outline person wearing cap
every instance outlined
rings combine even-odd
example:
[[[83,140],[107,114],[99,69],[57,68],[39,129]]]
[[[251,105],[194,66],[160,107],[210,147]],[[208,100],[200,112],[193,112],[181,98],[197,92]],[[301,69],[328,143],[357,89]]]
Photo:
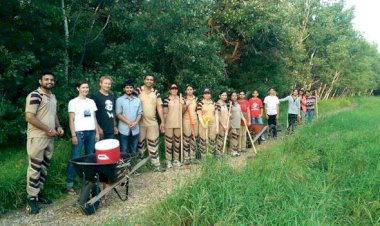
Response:
[[[245,99],[245,93],[244,91],[240,91],[239,93],[239,97],[237,101],[241,108],[241,110],[245,119],[247,123],[247,126],[250,125],[250,118],[251,118],[250,114],[250,110],[249,101]],[[239,138],[239,149],[242,153],[243,152],[246,150],[247,144],[247,129],[245,125],[243,120],[242,119],[240,123]]]
[[[299,122],[300,124],[304,119],[305,121],[306,113],[306,97],[305,92],[303,88],[302,87],[299,91],[298,98],[299,96],[300,102],[301,112],[301,116]]]
[[[216,101],[217,112],[219,120],[219,125],[218,127],[219,129],[217,133],[217,155],[220,155],[222,152],[224,141],[225,134],[228,134],[229,127],[228,123],[229,117],[229,112],[228,107],[229,109],[229,104],[226,103],[227,97],[227,92],[225,91],[221,91],[218,96],[219,98],[217,102]]]
[[[216,151],[215,146],[215,141],[216,135],[218,130],[219,122],[218,114],[216,113],[217,109],[216,105],[211,99],[211,93],[209,88],[205,88],[203,91],[203,99],[197,103],[197,109],[196,107],[199,123],[199,140],[200,158],[206,151],[209,152],[212,150]]]
[[[159,143],[159,131],[164,132],[165,130],[165,120],[163,114],[161,94],[157,90],[153,88],[154,78],[153,74],[149,73],[144,75],[144,85],[134,90],[135,93],[141,101],[141,103],[143,114],[140,123],[140,130],[138,144],[138,151],[141,159],[145,156],[146,147],[151,157],[151,162],[154,168],[154,172],[163,172],[165,169],[161,167],[159,159],[158,145]],[[156,117],[157,112],[160,118],[160,125],[158,125],[157,116]]]
[[[194,96],[194,88],[188,84],[185,86],[186,90],[185,91],[186,93],[184,109],[183,120],[183,146],[185,154],[185,158],[184,163],[189,164],[195,160],[196,148],[196,140],[198,136],[198,125],[199,125],[197,116],[196,109],[198,98]]]
[[[25,115],[25,119],[27,123],[27,151],[29,163],[27,169],[26,181],[27,201],[27,210],[29,214],[38,214],[40,210],[37,203],[49,204],[53,202],[42,193],[43,186],[47,176],[47,172],[53,153],[55,136],[61,136],[65,133],[60,125],[57,113],[57,103],[55,95],[51,91],[55,84],[54,75],[50,70],[44,70],[39,78],[39,88],[31,92],[26,98]]]
[[[236,157],[240,156],[239,150],[239,146],[240,126],[241,120],[246,120],[242,113],[241,107],[238,102],[237,99],[237,93],[233,91],[233,92],[230,93],[231,106],[231,110],[229,128],[230,128],[229,133],[229,140],[232,153],[231,153],[233,157]]]
[[[132,80],[126,80],[123,85],[123,89],[124,95],[120,96],[116,101],[116,116],[119,121],[118,126],[120,146],[121,152],[130,154],[131,156],[135,156],[136,154],[137,145],[140,128],[139,123],[141,119],[143,113],[140,99],[133,95],[134,85]]]
[[[173,164],[176,168],[181,166],[179,159],[180,151],[181,129],[181,125],[180,125],[182,114],[184,102],[178,95],[178,88],[176,84],[172,84],[169,88],[169,96],[164,100],[163,105],[163,109],[165,121],[165,154],[167,166],[168,169],[173,167]]]

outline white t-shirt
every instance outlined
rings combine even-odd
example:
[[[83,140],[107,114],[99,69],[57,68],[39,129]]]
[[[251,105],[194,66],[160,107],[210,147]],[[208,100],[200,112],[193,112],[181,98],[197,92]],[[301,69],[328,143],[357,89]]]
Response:
[[[277,115],[277,105],[280,103],[278,97],[276,96],[266,96],[264,100],[264,102],[266,110],[267,115]]]
[[[95,130],[95,113],[97,109],[95,102],[91,99],[87,98],[85,99],[81,99],[77,97],[69,101],[68,110],[68,112],[70,112],[74,113],[74,123],[75,131],[77,131]]]

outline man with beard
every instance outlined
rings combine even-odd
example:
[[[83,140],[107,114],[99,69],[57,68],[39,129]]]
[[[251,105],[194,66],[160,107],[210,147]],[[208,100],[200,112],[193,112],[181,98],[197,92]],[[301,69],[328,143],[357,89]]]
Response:
[[[141,101],[143,113],[142,118],[140,122],[140,131],[138,144],[138,148],[140,157],[143,157],[147,147],[150,157],[151,155],[151,162],[154,168],[154,172],[161,172],[165,170],[160,166],[158,147],[159,139],[159,131],[165,132],[165,123],[162,106],[162,101],[160,93],[155,89],[153,87],[154,78],[153,74],[146,74],[144,77],[144,86],[138,87],[135,91]],[[157,116],[156,118],[157,112],[160,118],[160,125],[158,126]]]
[[[140,129],[139,122],[142,116],[142,112],[141,103],[140,99],[133,95],[134,85],[131,80],[126,80],[123,85],[124,95],[118,98],[116,102],[116,115],[119,120],[118,128],[119,132],[119,136],[121,152],[130,154],[131,156],[135,156],[137,147],[138,138]]]
[[[27,170],[27,181],[26,185],[27,197],[27,210],[29,214],[35,214],[39,213],[39,208],[37,203],[50,204],[53,202],[41,192],[47,175],[47,169],[53,154],[54,144],[54,137],[57,135],[62,136],[64,132],[60,124],[56,113],[57,111],[57,102],[55,96],[51,91],[54,85],[54,74],[49,70],[44,70],[39,80],[39,88],[35,90],[28,95],[26,100],[25,117],[27,124],[27,150],[29,162]]]

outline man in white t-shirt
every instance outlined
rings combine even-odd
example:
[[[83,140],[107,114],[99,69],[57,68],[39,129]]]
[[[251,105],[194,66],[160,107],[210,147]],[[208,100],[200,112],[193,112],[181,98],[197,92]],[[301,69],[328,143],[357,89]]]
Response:
[[[264,102],[264,106],[266,117],[268,121],[270,135],[272,132],[273,137],[277,137],[277,131],[276,127],[277,125],[277,121],[279,117],[279,100],[274,89],[270,87],[269,91],[269,95],[265,97]]]

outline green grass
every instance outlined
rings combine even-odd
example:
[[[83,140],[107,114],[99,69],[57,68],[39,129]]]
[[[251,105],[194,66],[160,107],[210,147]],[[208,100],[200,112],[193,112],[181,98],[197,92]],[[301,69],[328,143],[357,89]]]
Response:
[[[0,151],[0,200],[0,216],[10,210],[22,207],[26,204],[26,172],[28,164],[27,152],[26,151],[26,144],[18,144],[13,147],[6,147]],[[66,168],[70,153],[70,141],[62,138],[56,138],[55,143],[55,148],[50,166],[48,170],[48,176],[44,187],[44,191],[50,198],[57,199],[65,195],[64,191],[66,187],[65,178],[66,180]],[[164,162],[165,151],[163,142],[160,142],[160,146],[159,149],[161,162]],[[152,171],[152,167],[149,163],[138,171],[142,172]],[[80,179],[77,176],[75,186],[80,187],[81,183]]]
[[[8,148],[4,150],[1,150],[0,171],[0,215],[11,209],[22,207],[26,201],[26,171],[28,164],[28,159],[25,147],[17,147],[13,148]],[[60,198],[63,194],[63,190],[65,187],[65,172],[66,166],[69,156],[70,145],[66,140],[60,139],[56,139],[55,144],[55,149],[50,167],[48,171],[48,175],[44,190],[46,194],[54,199]]]
[[[380,115],[378,111],[380,99],[376,98],[364,99],[340,99],[320,103],[320,112],[323,117],[318,120],[299,128],[293,136],[286,137],[283,142],[269,146],[263,150],[241,170],[235,170],[228,166],[225,161],[216,161],[212,159],[206,159],[202,164],[202,172],[200,177],[167,197],[164,201],[152,207],[141,216],[126,220],[120,224],[161,225],[380,225],[380,154],[379,150],[380,124]],[[346,106],[353,106],[350,110],[332,113]]]

